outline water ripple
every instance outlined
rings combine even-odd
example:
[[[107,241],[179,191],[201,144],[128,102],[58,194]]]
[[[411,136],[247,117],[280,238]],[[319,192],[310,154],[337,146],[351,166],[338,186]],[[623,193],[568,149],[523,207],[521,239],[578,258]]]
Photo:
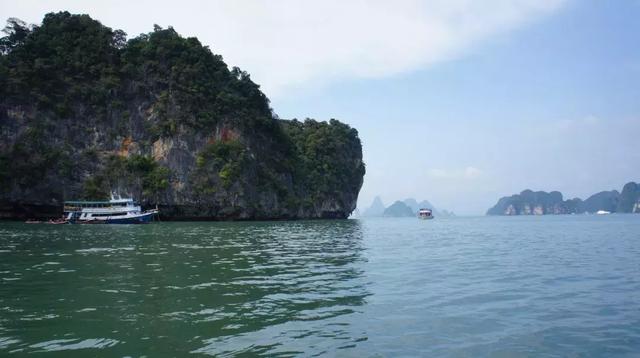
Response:
[[[612,215],[608,217],[462,218],[424,222],[412,219],[389,219],[354,221],[247,223],[164,223],[142,226],[60,226],[1,223],[0,233],[0,355],[12,352],[39,353],[64,351],[64,356],[184,356],[188,353],[218,356],[539,356],[604,356],[637,354],[640,341],[640,216]]]

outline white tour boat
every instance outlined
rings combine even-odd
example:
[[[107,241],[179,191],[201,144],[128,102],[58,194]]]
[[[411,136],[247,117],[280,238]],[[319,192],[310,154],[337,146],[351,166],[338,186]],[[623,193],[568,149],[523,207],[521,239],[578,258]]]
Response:
[[[418,210],[418,217],[421,219],[426,220],[433,219],[434,217],[431,209],[423,209],[425,208]]]
[[[133,199],[116,197],[112,195],[110,200],[106,201],[66,201],[64,204],[64,219],[71,223],[98,223],[121,224],[128,224],[147,223],[152,221],[153,217],[159,213],[158,209],[143,211],[140,206],[135,204]]]

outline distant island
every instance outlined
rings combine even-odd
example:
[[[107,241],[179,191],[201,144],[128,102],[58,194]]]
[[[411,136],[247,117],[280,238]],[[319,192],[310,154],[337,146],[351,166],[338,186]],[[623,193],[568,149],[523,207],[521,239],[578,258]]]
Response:
[[[383,216],[388,217],[408,217],[415,216],[415,214],[411,208],[402,201],[397,201],[384,210]]]
[[[446,217],[455,216],[455,214],[446,210],[439,210],[427,200],[419,202],[413,198],[408,198],[404,200],[398,200],[396,201],[388,207],[386,207],[379,196],[376,196],[369,208],[368,208],[362,212],[361,216],[366,217],[411,217],[416,216],[419,209],[424,208],[431,209],[435,217]]]
[[[595,213],[601,210],[610,212],[627,213],[640,213],[640,185],[634,182],[630,182],[623,186],[622,193],[616,190],[599,192],[591,196],[584,201],[578,198],[563,200],[563,195],[557,191],[550,192],[525,190],[518,194],[501,198],[496,205],[487,211],[486,215],[539,215]]]
[[[376,196],[373,201],[369,208],[363,211],[361,215],[367,217],[377,217],[382,216],[385,210],[385,206],[379,196]]]
[[[61,214],[63,201],[78,199],[106,199],[112,191],[132,196],[146,206],[159,206],[162,217],[171,219],[224,220],[346,218],[354,210],[365,172],[360,141],[357,130],[332,118],[328,123],[314,120],[281,120],[272,111],[268,99],[247,73],[236,67],[230,68],[196,38],[183,38],[171,27],[164,29],[156,25],[153,31],[128,40],[122,30],[113,30],[88,16],[61,12],[47,14],[40,26],[30,26],[17,19],[9,19],[5,37],[0,39],[0,218],[53,217]]]

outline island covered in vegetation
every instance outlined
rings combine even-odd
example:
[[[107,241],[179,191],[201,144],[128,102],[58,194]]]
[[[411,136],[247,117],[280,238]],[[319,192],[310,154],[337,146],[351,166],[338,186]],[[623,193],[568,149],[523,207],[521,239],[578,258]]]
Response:
[[[105,199],[113,192],[132,196],[146,206],[158,206],[165,218],[215,220],[242,219],[346,218],[354,210],[365,171],[360,140],[355,129],[338,121],[281,120],[271,110],[268,99],[247,73],[236,67],[229,69],[224,60],[194,38],[183,38],[171,27],[164,29],[156,25],[153,31],[128,40],[122,30],[113,30],[88,16],[61,12],[47,14],[40,26],[29,25],[11,18],[0,41],[0,217],[10,218],[55,216],[60,214],[63,201],[74,199]]]
[[[487,215],[532,215],[565,214],[595,213],[599,211],[623,213],[640,213],[640,185],[634,182],[630,182],[623,186],[622,193],[615,190],[599,192],[591,196],[584,201],[578,198],[563,200],[563,195],[557,191],[550,192],[525,190],[518,194],[501,198],[496,205],[487,211]]]

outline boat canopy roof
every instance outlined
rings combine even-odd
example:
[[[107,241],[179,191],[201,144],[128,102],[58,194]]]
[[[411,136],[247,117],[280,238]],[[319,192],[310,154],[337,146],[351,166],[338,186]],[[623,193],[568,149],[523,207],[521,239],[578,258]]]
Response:
[[[133,199],[111,199],[113,200],[103,201],[65,201],[64,204],[67,205],[108,205],[122,203],[126,203],[133,202]]]

